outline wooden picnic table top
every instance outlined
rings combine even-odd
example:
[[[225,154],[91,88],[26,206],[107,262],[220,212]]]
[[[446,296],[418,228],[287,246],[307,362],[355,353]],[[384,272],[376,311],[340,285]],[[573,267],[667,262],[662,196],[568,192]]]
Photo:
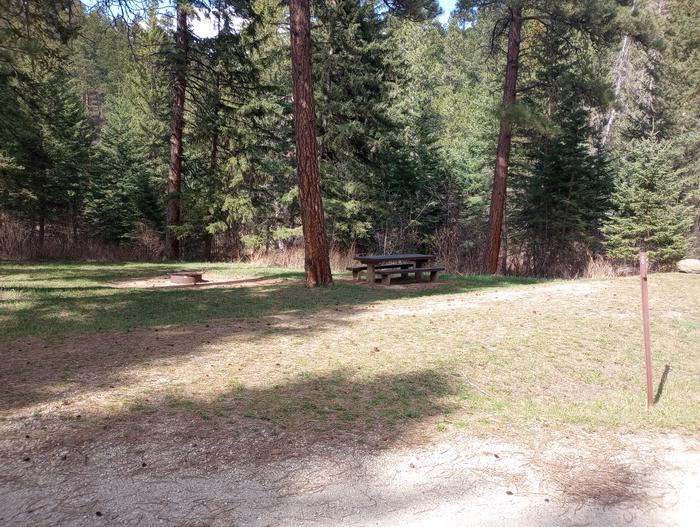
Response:
[[[434,259],[434,255],[424,254],[389,254],[387,255],[363,255],[355,256],[354,259],[364,263],[379,263],[387,261],[407,260],[410,261],[426,261]]]

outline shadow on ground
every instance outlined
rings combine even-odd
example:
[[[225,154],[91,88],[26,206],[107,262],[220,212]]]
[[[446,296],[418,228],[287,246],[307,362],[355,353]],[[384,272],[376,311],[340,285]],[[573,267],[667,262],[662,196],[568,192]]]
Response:
[[[164,523],[182,525],[463,525],[527,527],[569,525],[658,525],[656,517],[633,507],[649,481],[620,463],[610,467],[617,479],[601,478],[588,462],[563,464],[554,471],[567,474],[561,485],[542,486],[543,476],[533,471],[532,454],[497,437],[487,442],[470,436],[446,445],[412,443],[410,434],[426,420],[451,410],[447,399],[457,391],[450,373],[429,370],[361,379],[348,369],[338,370],[270,388],[235,386],[208,400],[156,397],[136,409],[73,421],[28,420],[14,428],[13,450],[0,450],[6,470],[0,477],[0,519],[4,525],[49,524],[93,525],[99,522],[120,525]]]
[[[308,290],[297,280],[248,287],[195,290],[166,290],[114,289],[107,286],[39,287],[20,285],[6,289],[28,297],[24,305],[10,310],[1,316],[10,336],[20,332],[28,336],[0,340],[0,359],[4,365],[0,373],[0,408],[18,409],[71,396],[104,390],[124,382],[124,372],[142,365],[147,366],[163,361],[188,360],[206,352],[210,345],[235,337],[238,343],[253,342],[283,336],[301,336],[308,337],[348,325],[357,314],[376,302],[386,300],[461,293],[522,282],[501,277],[463,277],[449,279],[439,286],[413,289],[369,288],[359,284],[341,283],[329,288]]]
[[[308,312],[328,308],[351,308],[384,300],[458,293],[516,284],[533,283],[531,279],[486,276],[448,277],[438,286],[413,289],[369,288],[359,284],[339,282],[334,287],[311,289],[304,288],[301,272],[245,268],[234,270],[238,277],[247,273],[251,277],[280,281],[274,284],[254,285],[249,287],[198,289],[142,289],[114,288],[109,281],[157,275],[172,270],[173,266],[155,266],[147,268],[71,266],[65,272],[53,266],[31,266],[1,265],[0,270],[0,324],[4,325],[0,342],[25,337],[42,337],[114,330],[129,330],[142,327],[182,324],[236,318],[253,318],[281,314]],[[37,279],[30,277],[34,272],[41,275]]]

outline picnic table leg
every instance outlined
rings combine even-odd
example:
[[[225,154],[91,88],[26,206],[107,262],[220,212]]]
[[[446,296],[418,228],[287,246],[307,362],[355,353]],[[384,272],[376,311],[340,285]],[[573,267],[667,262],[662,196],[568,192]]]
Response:
[[[375,282],[375,268],[373,263],[367,263],[367,281],[369,285],[373,286]]]
[[[416,281],[421,282],[423,281],[423,273],[418,271],[415,273],[416,279]],[[418,268],[425,266],[423,261],[415,261],[415,267]]]

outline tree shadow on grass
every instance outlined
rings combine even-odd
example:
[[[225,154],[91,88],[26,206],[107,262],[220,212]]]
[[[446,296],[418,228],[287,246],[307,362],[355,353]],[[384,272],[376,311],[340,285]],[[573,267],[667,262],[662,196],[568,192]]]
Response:
[[[25,286],[24,281],[4,287],[0,293],[0,306],[4,307],[0,320],[4,328],[0,341],[28,336],[42,338],[75,333],[117,330],[121,331],[144,327],[194,323],[237,318],[254,318],[279,314],[311,312],[323,309],[338,309],[353,308],[385,300],[446,295],[517,284],[533,283],[533,280],[504,277],[450,277],[438,286],[413,289],[369,288],[362,285],[342,282],[328,288],[307,289],[294,271],[267,274],[264,279],[278,280],[276,284],[254,285],[250,287],[191,289],[145,289],[113,288],[109,284],[68,287],[64,285]]]
[[[120,262],[112,263],[90,263],[8,264],[0,262],[0,286],[7,282],[33,283],[38,282],[46,283],[49,288],[52,280],[68,284],[72,282],[91,282],[96,286],[109,287],[110,281],[129,279],[138,279],[161,276],[175,271],[190,270],[202,271],[206,273],[223,273],[235,275],[252,275],[270,278],[282,278],[299,279],[303,277],[303,272],[283,269],[248,266],[234,266],[223,263],[147,263]]]
[[[446,295],[529,282],[505,277],[448,277],[440,286],[413,289],[369,288],[358,284],[341,282],[330,288],[307,289],[300,280],[285,280],[293,272],[279,271],[281,280],[275,283],[234,288],[157,290],[149,289],[117,289],[107,286],[66,287],[45,280],[46,287],[17,285],[0,292],[0,304],[8,307],[0,315],[3,333],[0,337],[0,359],[4,366],[0,371],[0,407],[7,410],[20,409],[77,395],[100,391],[123,382],[132,369],[166,360],[189,361],[207,349],[209,343],[236,338],[239,345],[280,336],[311,336],[350,324],[358,313],[375,303],[386,300]],[[108,273],[114,266],[105,266]]]
[[[313,502],[313,515],[334,513],[337,506],[324,505],[314,497],[326,497],[324,487],[331,486],[323,468],[338,472],[332,479],[342,482],[343,472],[372,470],[376,454],[388,448],[415,443],[414,433],[428,422],[452,408],[451,397],[461,392],[450,373],[430,369],[364,377],[345,367],[275,385],[259,386],[235,384],[207,397],[190,398],[167,393],[149,397],[138,407],[68,419],[48,416],[26,420],[11,434],[0,429],[1,457],[8,463],[6,475],[20,474],[8,487],[9,511],[26,523],[56,522],[69,524],[86,505],[80,501],[87,496],[87,517],[101,510],[115,523],[150,524],[159,519],[169,524],[274,524],[273,517],[286,515],[280,500],[294,492]],[[406,492],[391,496],[391,490],[379,486],[374,490],[378,498],[402,507],[408,504]],[[233,512],[221,509],[232,500],[243,501],[242,510]],[[362,503],[357,496],[337,496],[342,504]],[[454,498],[465,491],[465,478],[451,490]],[[417,503],[425,497],[416,490],[406,489]],[[166,486],[174,492],[169,496],[157,497]],[[258,511],[253,499],[264,500],[265,506]],[[204,499],[208,505],[201,511],[195,504]],[[204,495],[191,485],[196,479]],[[35,475],[40,473],[42,484],[35,484]],[[136,508],[141,516],[130,516]]]
[[[217,460],[258,459],[303,455],[311,445],[340,447],[363,446],[371,448],[384,448],[407,436],[423,422],[450,411],[453,407],[452,397],[459,395],[462,407],[470,396],[470,388],[459,381],[457,376],[433,369],[365,376],[345,367],[298,377],[288,382],[258,386],[233,383],[199,397],[168,390],[144,396],[135,404],[117,409],[103,409],[84,415],[71,414],[68,408],[64,414],[45,414],[26,423],[36,449],[61,447],[74,448],[87,444],[117,445],[162,452],[171,450],[189,455],[192,444],[211,447],[217,451]]]
[[[366,442],[379,444],[425,419],[446,412],[449,407],[446,397],[457,392],[454,378],[443,372],[431,369],[393,374],[381,374],[368,377],[357,374],[348,368],[339,368],[328,372],[301,376],[290,382],[259,387],[235,383],[212,397],[197,398],[170,393],[146,402],[137,411],[136,421],[154,416],[157,420],[167,413],[178,420],[177,433],[184,437],[213,438],[218,440],[222,433],[229,434],[231,430],[239,430],[241,439],[247,440],[251,432],[254,436],[271,438],[271,443],[287,443],[290,437],[299,446],[353,436]],[[132,423],[133,416],[120,415],[115,418]]]
[[[540,509],[543,493],[514,509],[511,501],[529,499],[527,481],[535,466],[498,467],[499,456],[464,442],[417,449],[414,433],[453,408],[456,397],[462,407],[479,396],[448,372],[432,369],[364,377],[345,367],[275,385],[261,386],[234,384],[206,397],[192,398],[165,393],[150,397],[137,408],[60,420],[47,418],[26,421],[2,454],[6,470],[0,485],[7,493],[0,516],[20,524],[71,524],[100,512],[100,521],[115,524],[222,525],[353,524],[450,523],[468,523],[470,517],[494,526],[516,514],[528,524],[553,526],[567,523],[621,523],[626,510],[614,508],[618,500],[624,504],[632,491],[642,491],[645,481],[613,464],[613,479],[590,468],[591,463],[559,467],[565,476],[562,494],[576,498],[568,511],[565,503]],[[525,493],[505,491],[518,486],[523,482]],[[500,438],[494,448],[505,448]]]

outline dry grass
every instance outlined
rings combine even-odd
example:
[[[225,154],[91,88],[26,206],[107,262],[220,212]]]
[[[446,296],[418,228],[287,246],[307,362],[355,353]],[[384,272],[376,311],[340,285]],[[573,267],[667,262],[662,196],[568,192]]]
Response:
[[[327,290],[307,291],[291,276],[282,284],[196,291],[151,291],[108,288],[117,270],[110,267],[80,267],[82,273],[94,272],[89,281],[69,280],[65,265],[45,268],[22,267],[23,274],[0,297],[5,306],[19,305],[43,324],[0,341],[1,442],[15,435],[19,424],[44,441],[79,441],[100,436],[115,442],[153,429],[190,442],[199,438],[264,439],[266,451],[324,441],[359,441],[375,445],[466,429],[474,433],[516,434],[532,429],[696,430],[700,418],[698,342],[700,338],[700,283],[696,277],[678,274],[654,275],[651,280],[654,359],[658,374],[666,363],[672,367],[662,398],[652,414],[645,412],[640,347],[637,280],[577,281],[494,288],[495,283],[448,280],[439,288],[420,290],[371,289],[343,283]],[[53,283],[59,296],[69,294],[72,288],[98,288],[71,302],[42,301],[36,285],[49,289]],[[233,267],[229,272],[250,274],[253,267]],[[119,272],[146,273],[140,265]],[[152,323],[170,318],[177,324]],[[112,332],[97,329],[114,323]],[[267,277],[282,271],[267,270]]]
[[[418,488],[420,496],[433,493],[445,500],[443,481],[492,486],[488,499],[540,500],[595,507],[644,507],[665,493],[648,468],[660,466],[628,440],[668,430],[692,435],[700,419],[698,344],[700,340],[700,280],[684,274],[651,276],[654,359],[658,374],[666,363],[672,366],[658,405],[650,414],[644,408],[644,380],[639,342],[638,279],[631,278],[526,284],[479,277],[448,277],[434,287],[370,288],[340,280],[330,289],[306,290],[300,273],[252,266],[203,265],[213,276],[248,280],[247,287],[167,290],[111,287],[115,280],[147,278],[173,268],[166,265],[0,265],[0,315],[5,332],[0,339],[0,455],[6,465],[4,507],[18,523],[74,523],[103,511],[110,523],[152,523],[142,518],[208,518],[213,511],[228,518],[231,496],[241,497],[240,482],[263,480],[236,505],[248,511],[260,499],[262,487],[275,498],[297,491],[302,499],[342,480],[336,460],[373,467],[380,456],[393,454],[406,468],[395,477],[403,496],[421,469],[433,483]],[[138,480],[164,492],[162,500],[128,490]],[[302,466],[312,466],[302,492],[292,488]],[[434,457],[406,460],[404,451],[434,450]],[[187,486],[198,473],[205,486],[195,497]],[[326,480],[313,461],[319,457],[332,465]],[[235,475],[222,487],[216,474],[233,475],[239,466],[253,472]],[[142,519],[124,520],[135,506]],[[477,451],[481,435],[488,451]],[[454,456],[470,461],[454,467]],[[324,503],[323,515],[338,508]]]
[[[553,510],[572,508],[642,510],[656,500],[694,501],[694,479],[684,480],[688,491],[666,494],[675,479],[690,478],[693,456],[683,453],[680,471],[662,472],[664,465],[643,449],[665,456],[672,446],[669,429],[685,436],[695,433],[700,419],[700,279],[686,274],[653,275],[650,280],[656,381],[665,364],[672,365],[660,401],[650,414],[644,408],[644,381],[639,336],[638,278],[527,283],[480,277],[446,277],[435,287],[370,288],[340,280],[330,289],[306,290],[299,271],[219,264],[196,265],[217,277],[248,281],[245,287],[167,290],[111,287],[115,281],[145,279],[175,268],[166,264],[80,265],[0,265],[0,363],[0,457],[4,462],[2,520],[19,524],[77,523],[91,519],[109,523],[213,524],[243,511],[272,524],[270,509],[284,497],[299,494],[294,510],[308,512],[315,497],[321,524],[347,513],[340,500],[370,518],[365,491],[368,483],[389,489],[370,498],[398,510],[431,496],[430,506],[479,491],[463,510],[516,511],[542,510],[557,525]],[[386,486],[373,471],[381,458],[389,468]],[[355,477],[362,497],[348,496],[346,483]],[[298,523],[297,516],[286,515],[277,523]]]
[[[540,461],[540,465],[546,475],[549,484],[554,486],[565,499],[576,503],[601,505],[607,507],[624,504],[644,502],[651,498],[650,493],[654,479],[653,471],[658,469],[660,465],[658,460],[650,458],[647,452],[643,462],[630,458],[629,445],[623,446],[616,441],[611,444],[597,444],[594,451],[573,450],[566,454],[558,454],[546,461]]]
[[[293,269],[304,269],[304,250],[302,246],[291,246],[291,247],[266,251],[254,252],[245,259],[246,263],[261,267]],[[330,260],[332,272],[344,272],[348,266],[356,264],[352,257],[355,255],[354,247],[344,251],[333,247],[330,252]]]
[[[139,225],[130,243],[112,244],[81,236],[76,237],[72,226],[64,224],[48,224],[46,228],[44,242],[40,244],[38,232],[32,222],[17,219],[7,214],[0,213],[0,260],[30,261],[39,259],[52,260],[103,261],[155,261],[162,257],[163,245],[160,235],[153,229],[145,225]]]

